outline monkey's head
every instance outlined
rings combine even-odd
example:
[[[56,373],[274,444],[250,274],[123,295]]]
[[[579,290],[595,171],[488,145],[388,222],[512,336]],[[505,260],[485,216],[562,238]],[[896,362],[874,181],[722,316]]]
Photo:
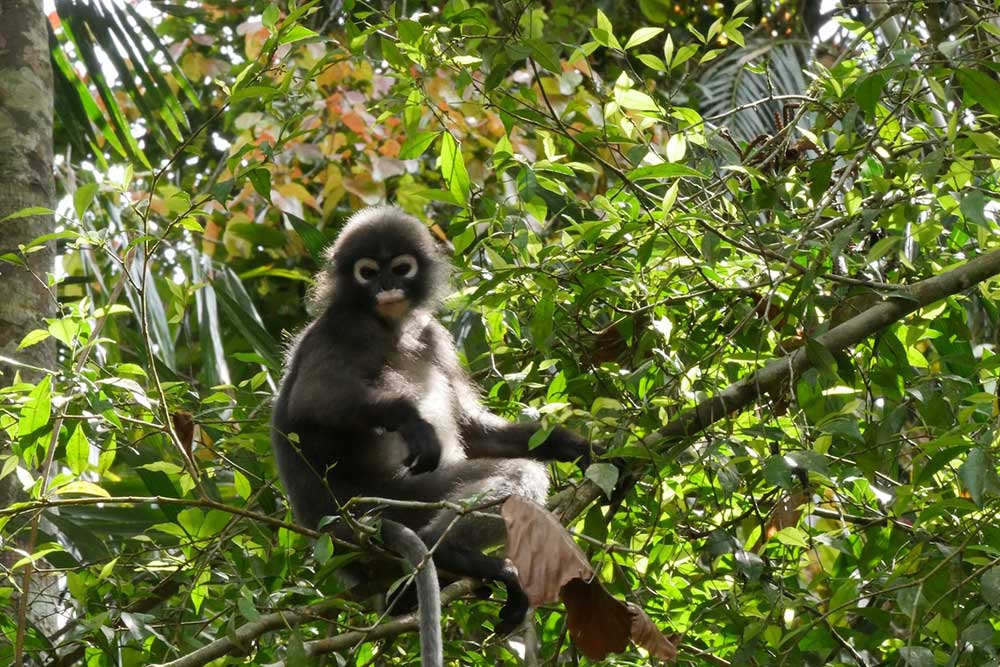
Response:
[[[419,221],[394,207],[375,207],[360,211],[350,218],[327,253],[328,265],[326,279],[332,281],[332,292],[326,295],[327,300],[335,300],[375,313],[386,322],[399,323],[414,309],[434,306],[443,294],[446,283],[446,263],[428,229]]]

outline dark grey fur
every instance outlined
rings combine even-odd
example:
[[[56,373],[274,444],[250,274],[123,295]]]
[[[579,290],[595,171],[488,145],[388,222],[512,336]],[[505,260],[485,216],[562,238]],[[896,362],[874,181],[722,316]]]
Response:
[[[568,430],[556,428],[541,446],[529,451],[527,442],[540,426],[536,423],[511,423],[487,411],[460,365],[449,332],[432,316],[446,287],[446,264],[426,227],[396,208],[380,207],[361,211],[351,217],[328,254],[329,265],[317,288],[318,315],[294,342],[274,409],[272,440],[280,474],[297,521],[314,528],[324,515],[338,515],[340,505],[359,495],[432,502],[443,500],[489,502],[515,493],[543,503],[548,489],[547,469],[538,460],[588,460],[588,443]],[[430,546],[443,537],[433,557],[441,569],[459,575],[502,581],[508,593],[497,631],[508,632],[521,622],[530,607],[509,561],[483,555],[482,549],[503,540],[503,522],[468,516],[453,524],[454,513],[393,509],[382,515],[414,530]],[[417,275],[405,279],[384,270],[364,285],[353,273],[357,260],[370,257],[382,267],[404,253],[417,258]],[[384,316],[376,307],[378,291],[403,290],[412,307],[402,319]]]

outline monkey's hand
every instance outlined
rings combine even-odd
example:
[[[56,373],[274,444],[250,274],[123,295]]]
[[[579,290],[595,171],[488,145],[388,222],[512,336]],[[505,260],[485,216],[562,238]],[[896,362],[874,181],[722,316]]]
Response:
[[[403,463],[413,475],[435,470],[438,466],[441,454],[441,446],[433,426],[423,419],[417,418],[403,425],[398,431],[407,444],[409,452]]]
[[[574,432],[557,425],[542,444],[534,450],[537,456],[546,460],[568,461],[577,461],[582,470],[591,464],[591,446],[588,441]]]

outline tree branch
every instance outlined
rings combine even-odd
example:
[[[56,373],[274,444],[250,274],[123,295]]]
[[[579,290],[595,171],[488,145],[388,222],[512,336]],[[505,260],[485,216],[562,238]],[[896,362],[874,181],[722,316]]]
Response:
[[[1000,249],[973,259],[958,267],[898,290],[876,305],[820,335],[814,339],[831,351],[839,351],[856,344],[914,312],[947,297],[964,291],[983,281],[1000,274]],[[786,357],[773,359],[755,372],[731,385],[718,394],[679,414],[660,429],[643,439],[643,445],[667,456],[683,445],[687,438],[703,431],[716,422],[755,403],[761,395],[777,388],[804,372],[812,365],[803,346]],[[595,484],[587,479],[582,485],[554,495],[547,504],[565,519],[575,517],[604,492]]]
[[[832,351],[841,350],[856,344],[913,312],[949,296],[963,291],[1000,273],[1000,249],[973,259],[963,265],[900,290],[874,306],[817,337],[815,341]],[[804,346],[786,357],[774,359],[752,374],[728,387],[720,393],[692,408],[684,411],[659,430],[646,438],[644,444],[668,452],[677,445],[679,439],[699,433],[715,422],[752,404],[763,394],[779,387],[811,366]]]

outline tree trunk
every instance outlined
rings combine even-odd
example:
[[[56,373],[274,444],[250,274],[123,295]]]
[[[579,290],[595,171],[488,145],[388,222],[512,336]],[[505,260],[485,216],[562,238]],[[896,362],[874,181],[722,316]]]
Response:
[[[0,374],[0,385],[9,385],[17,371],[26,379],[36,382],[40,374],[30,368],[51,368],[54,364],[54,346],[44,343],[18,351],[17,346],[27,331],[45,326],[43,318],[55,314],[55,293],[48,285],[48,276],[54,265],[54,247],[49,243],[25,255],[18,248],[53,230],[52,215],[40,215],[3,221],[4,217],[28,207],[53,208],[55,200],[52,157],[53,88],[46,21],[41,0],[1,0],[0,5]],[[42,601],[54,580],[36,575],[30,581],[27,612],[33,624],[43,632],[50,630],[54,615],[41,611],[52,607]],[[23,494],[17,476],[11,474],[0,481],[0,506],[6,506]],[[21,556],[7,548],[0,555],[7,567]],[[22,530],[13,537],[23,545],[28,541],[28,531]],[[0,455],[10,454],[10,443],[0,440]],[[15,527],[8,525],[4,532],[11,535]]]

